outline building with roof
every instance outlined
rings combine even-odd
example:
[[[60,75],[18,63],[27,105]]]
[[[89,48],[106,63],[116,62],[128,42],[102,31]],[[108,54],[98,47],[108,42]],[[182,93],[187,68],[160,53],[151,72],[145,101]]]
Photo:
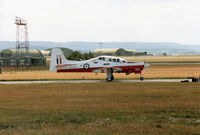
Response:
[[[20,51],[17,49],[6,49],[1,52],[1,65],[4,66],[8,67],[11,66],[42,66],[46,65],[46,60],[44,56],[39,50],[35,49],[30,49],[28,50],[28,54],[25,53],[27,53],[26,50],[20,50]]]
[[[51,51],[43,50],[40,52],[45,56],[50,56],[51,55]]]
[[[92,52],[97,56],[102,55],[113,55],[116,56],[114,55],[122,56],[126,54],[126,53],[125,49],[121,48],[104,48],[100,49],[97,49]]]
[[[147,52],[136,52],[136,50],[126,50],[122,48],[104,48],[100,49],[97,49],[93,51],[93,54],[96,56],[104,55],[117,56],[136,56],[147,55]]]

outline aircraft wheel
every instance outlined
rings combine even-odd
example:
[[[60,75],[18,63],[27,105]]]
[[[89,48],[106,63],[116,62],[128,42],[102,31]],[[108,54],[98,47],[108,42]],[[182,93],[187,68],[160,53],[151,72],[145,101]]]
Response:
[[[144,77],[140,77],[140,81],[143,81],[144,79]]]
[[[108,79],[107,77],[106,80],[107,82],[111,82],[112,80],[112,78]]]

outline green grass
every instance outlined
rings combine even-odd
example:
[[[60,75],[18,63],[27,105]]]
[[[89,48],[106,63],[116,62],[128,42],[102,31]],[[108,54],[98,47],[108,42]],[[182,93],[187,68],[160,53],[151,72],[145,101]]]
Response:
[[[22,85],[0,85],[0,134],[5,135],[13,134],[18,135],[68,135],[111,135],[109,134],[119,135],[123,134],[130,135],[134,134],[141,135],[158,135],[162,134],[167,135],[200,135],[200,83],[97,83],[91,84],[44,84]]]

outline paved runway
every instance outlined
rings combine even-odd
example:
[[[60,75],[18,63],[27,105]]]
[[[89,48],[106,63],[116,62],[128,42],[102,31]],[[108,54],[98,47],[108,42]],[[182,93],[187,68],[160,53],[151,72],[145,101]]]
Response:
[[[61,81],[57,80],[59,81],[0,81],[0,84],[44,84],[59,83],[108,83],[104,80],[67,80]],[[127,82],[131,83],[136,82],[140,83],[147,82],[180,82],[184,80],[189,80],[187,81],[191,82],[191,79],[147,79],[142,81],[138,80],[115,80],[112,82]],[[112,83],[111,81],[110,83]]]

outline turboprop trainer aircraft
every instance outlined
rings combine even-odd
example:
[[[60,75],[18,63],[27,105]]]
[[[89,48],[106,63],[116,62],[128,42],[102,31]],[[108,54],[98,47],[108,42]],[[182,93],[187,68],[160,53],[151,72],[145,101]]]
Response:
[[[103,73],[107,73],[107,78],[105,79],[109,82],[110,82],[115,79],[114,78],[113,73],[124,73],[127,75],[132,74],[130,73],[140,74],[140,80],[142,81],[144,79],[142,75],[142,70],[146,68],[146,66],[149,66],[149,64],[142,62],[129,62],[121,58],[110,56],[98,56],[98,57],[87,60],[81,61],[77,61],[67,60],[63,54],[63,52],[58,48],[53,48],[52,51],[51,56],[50,71],[57,72],[86,72]]]

